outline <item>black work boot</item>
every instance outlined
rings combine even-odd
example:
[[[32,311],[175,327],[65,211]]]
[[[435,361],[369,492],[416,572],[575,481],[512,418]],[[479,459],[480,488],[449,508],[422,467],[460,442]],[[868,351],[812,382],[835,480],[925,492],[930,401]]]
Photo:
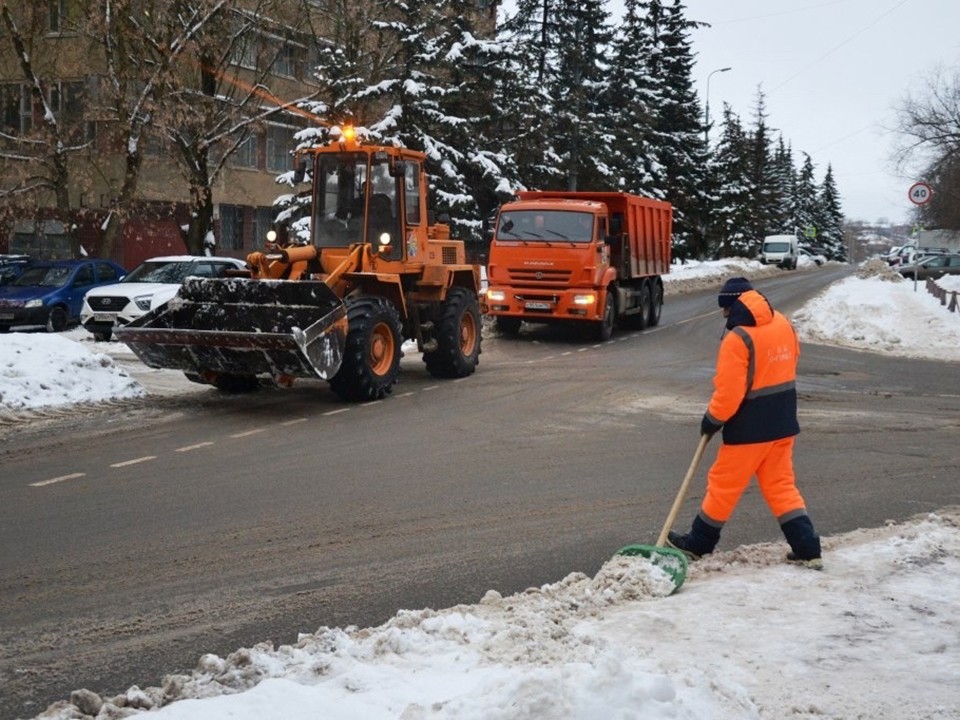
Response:
[[[683,552],[690,560],[694,561],[713,551],[720,539],[720,528],[707,523],[698,515],[693,521],[690,532],[682,535],[672,531],[668,533],[667,544]]]
[[[781,523],[781,529],[792,551],[786,556],[788,561],[797,563],[809,568],[819,570],[823,569],[820,540],[809,517],[804,514]]]

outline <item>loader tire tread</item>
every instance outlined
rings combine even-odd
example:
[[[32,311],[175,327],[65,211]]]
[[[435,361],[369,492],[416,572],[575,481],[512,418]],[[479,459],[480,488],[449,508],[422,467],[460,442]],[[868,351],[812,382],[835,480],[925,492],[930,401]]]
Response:
[[[461,378],[472,374],[476,369],[481,351],[481,324],[479,302],[476,294],[463,287],[454,287],[449,290],[446,300],[440,307],[434,320],[435,326],[435,336],[438,346],[436,350],[423,353],[423,358],[429,373],[436,378]]]
[[[400,365],[402,338],[399,314],[395,306],[384,297],[361,296],[347,299],[348,330],[342,362],[338,371],[329,381],[331,389],[343,400],[350,402],[363,402],[381,399],[391,393],[398,380]]]

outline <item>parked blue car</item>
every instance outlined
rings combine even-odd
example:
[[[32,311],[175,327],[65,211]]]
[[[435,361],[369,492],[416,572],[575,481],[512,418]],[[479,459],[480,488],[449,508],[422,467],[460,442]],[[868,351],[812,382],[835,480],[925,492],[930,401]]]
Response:
[[[42,326],[52,332],[58,332],[73,324],[78,323],[84,295],[91,288],[104,284],[118,282],[126,273],[125,269],[113,261],[98,259],[77,260],[34,261],[11,283],[0,287],[0,333],[7,332],[13,326]]]

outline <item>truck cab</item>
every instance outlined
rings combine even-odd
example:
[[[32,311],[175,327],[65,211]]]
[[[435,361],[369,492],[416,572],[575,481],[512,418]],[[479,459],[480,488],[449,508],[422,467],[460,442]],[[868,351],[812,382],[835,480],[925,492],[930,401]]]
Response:
[[[669,271],[672,210],[668,203],[616,192],[521,191],[514,201],[504,204],[498,213],[490,248],[484,311],[496,318],[498,329],[510,335],[518,332],[522,322],[586,324],[596,329],[598,339],[608,340],[616,323],[641,328],[657,324],[664,291],[660,275]]]

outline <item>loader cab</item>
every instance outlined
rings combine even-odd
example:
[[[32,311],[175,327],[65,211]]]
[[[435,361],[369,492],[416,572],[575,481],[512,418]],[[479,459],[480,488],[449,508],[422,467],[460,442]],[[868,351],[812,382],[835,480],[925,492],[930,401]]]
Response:
[[[361,150],[354,151],[317,153],[314,163],[314,211],[312,224],[314,245],[321,248],[345,247],[362,242],[370,244],[380,255],[389,259],[401,259],[404,253],[402,228],[405,214],[409,223],[415,217],[419,217],[418,197],[415,190],[413,197],[415,208],[411,208],[404,201],[408,173],[417,172],[419,165],[398,162],[396,158],[383,150]]]

